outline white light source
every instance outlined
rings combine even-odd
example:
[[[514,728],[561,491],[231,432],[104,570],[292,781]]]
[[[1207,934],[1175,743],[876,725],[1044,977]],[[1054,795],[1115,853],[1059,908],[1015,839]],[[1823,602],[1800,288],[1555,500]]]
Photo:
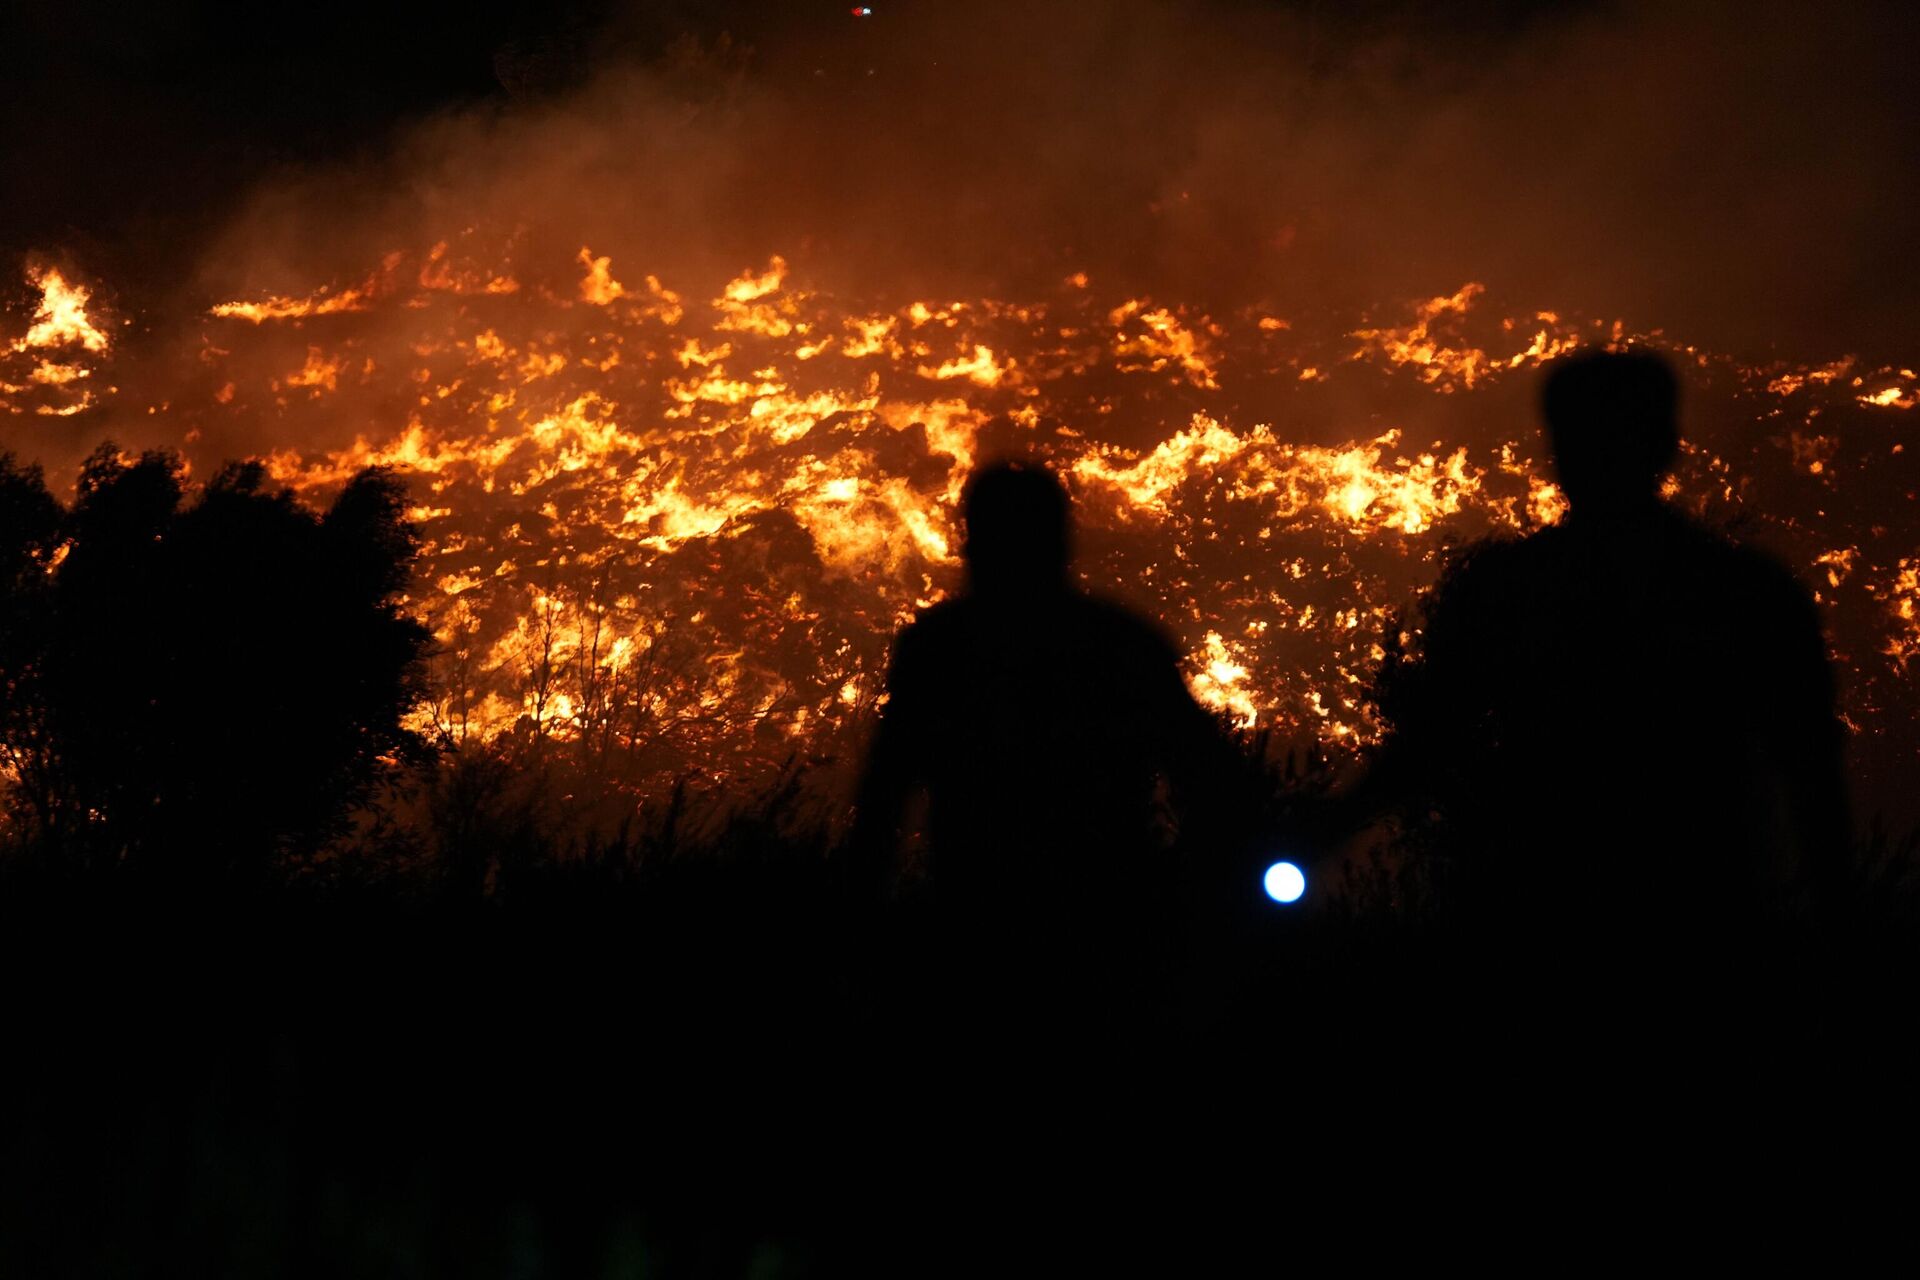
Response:
[[[1289,904],[1296,902],[1303,896],[1306,888],[1306,878],[1302,869],[1290,861],[1279,861],[1272,864],[1266,871],[1263,878],[1263,887],[1268,897],[1276,903]]]

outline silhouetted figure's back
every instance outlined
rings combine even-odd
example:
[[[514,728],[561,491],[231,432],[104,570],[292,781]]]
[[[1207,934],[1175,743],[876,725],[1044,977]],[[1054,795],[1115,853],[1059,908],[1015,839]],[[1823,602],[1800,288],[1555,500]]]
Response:
[[[1108,973],[1137,959],[1153,910],[1173,897],[1165,868],[1155,865],[1165,839],[1156,818],[1156,788],[1163,778],[1184,810],[1204,822],[1202,793],[1224,785],[1235,756],[1183,684],[1174,648],[1155,628],[1118,607],[1090,598],[1069,585],[1069,513],[1066,493],[1044,469],[1005,465],[984,470],[970,484],[964,506],[969,587],[965,594],[929,609],[899,636],[860,808],[858,841],[889,854],[914,792],[924,785],[934,890],[960,965],[987,976],[1049,966]]]
[[[1381,767],[1391,785],[1426,798],[1444,820],[1446,848],[1456,856],[1463,898],[1519,927],[1617,926],[1618,956],[1654,937],[1692,946],[1794,882],[1805,885],[1831,872],[1848,836],[1834,692],[1814,603],[1783,567],[1692,522],[1659,498],[1660,479],[1677,453],[1676,380],[1654,354],[1591,352],[1563,359],[1546,379],[1544,410],[1556,468],[1571,509],[1560,523],[1519,542],[1485,545],[1454,566],[1437,589],[1422,639],[1423,658],[1386,685],[1382,704],[1396,733]]]

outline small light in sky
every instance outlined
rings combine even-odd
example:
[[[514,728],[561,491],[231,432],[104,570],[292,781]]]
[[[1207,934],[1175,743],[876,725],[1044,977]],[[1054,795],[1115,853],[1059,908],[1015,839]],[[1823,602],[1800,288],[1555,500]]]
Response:
[[[1277,861],[1267,869],[1263,878],[1263,886],[1267,895],[1276,903],[1289,904],[1296,902],[1303,896],[1306,886],[1306,878],[1303,871],[1291,861]]]
[[[855,18],[872,16],[874,10],[870,7],[864,6],[857,6],[852,8],[851,13]]]

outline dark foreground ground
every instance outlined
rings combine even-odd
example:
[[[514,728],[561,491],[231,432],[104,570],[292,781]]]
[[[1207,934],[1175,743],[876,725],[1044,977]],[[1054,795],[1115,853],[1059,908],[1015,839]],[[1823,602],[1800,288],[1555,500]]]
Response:
[[[1677,956],[1631,935],[1574,938],[1550,924],[1490,940],[1436,914],[1182,899],[1142,963],[1095,967],[1065,982],[956,941],[923,900],[864,904],[825,876],[760,870],[696,874],[636,891],[552,891],[517,903],[264,895],[181,902],[145,894],[15,893],[6,907],[5,1159],[0,1168],[0,1275],[750,1276],[1092,1274],[1114,1270],[1239,1275],[1210,1255],[1254,1245],[1273,1270],[1302,1250],[1420,1248],[1429,1217],[1504,1242],[1595,1211],[1647,1229],[1752,1182],[1748,1213],[1804,1213],[1807,1190],[1866,1165],[1800,1153],[1862,1142],[1896,1151],[1916,1061],[1908,1051],[1916,945],[1903,915],[1856,906],[1845,918],[1770,924]]]

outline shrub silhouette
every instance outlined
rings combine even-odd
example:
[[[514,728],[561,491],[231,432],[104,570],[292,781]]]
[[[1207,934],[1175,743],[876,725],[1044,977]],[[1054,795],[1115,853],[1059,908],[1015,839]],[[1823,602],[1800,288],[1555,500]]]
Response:
[[[108,444],[84,463],[72,508],[62,512],[37,472],[0,459],[1,652],[6,702],[0,730],[14,778],[6,797],[12,838],[69,871],[115,867],[152,874],[178,886],[260,872],[275,853],[320,842],[336,832],[381,770],[418,749],[401,718],[415,700],[418,667],[429,634],[395,606],[415,549],[398,480],[374,469],[354,477],[324,515],[302,508],[288,491],[270,491],[259,463],[229,464],[187,502],[179,461],[156,452],[128,461]]]

